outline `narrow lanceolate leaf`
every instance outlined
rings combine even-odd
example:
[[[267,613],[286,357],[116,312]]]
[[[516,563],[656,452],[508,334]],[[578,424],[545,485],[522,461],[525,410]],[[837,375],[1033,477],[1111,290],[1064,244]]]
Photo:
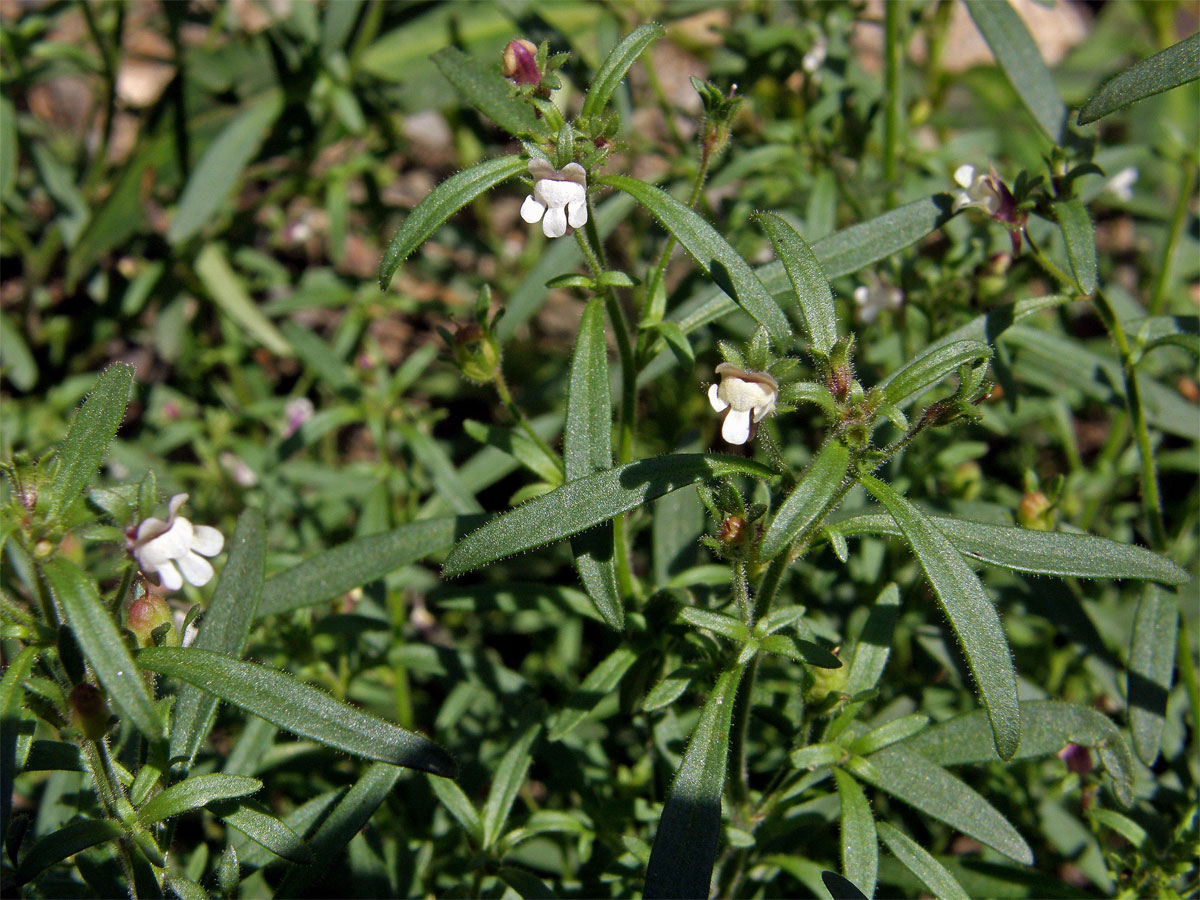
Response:
[[[131,365],[117,364],[109,367],[101,374],[95,387],[82,404],[58,452],[58,464],[51,486],[51,497],[48,512],[49,518],[64,509],[78,497],[96,473],[123,418],[133,380],[134,371]]]
[[[49,867],[87,848],[106,841],[115,840],[125,835],[125,829],[117,821],[104,819],[82,819],[73,822],[40,838],[21,858],[15,876],[15,884],[24,884]]]
[[[493,846],[499,838],[517,795],[532,761],[531,748],[541,731],[541,724],[535,724],[528,727],[505,753],[497,767],[482,816],[483,849]]]
[[[841,802],[841,849],[843,874],[869,898],[874,895],[878,870],[878,843],[874,817],[864,792],[855,779],[842,769],[833,769]]]
[[[612,467],[611,431],[612,426],[611,391],[604,328],[604,306],[602,298],[594,298],[586,307],[581,320],[570,375],[563,443],[563,458],[566,478],[569,482]],[[611,525],[603,524],[573,538],[572,545],[577,570],[588,594],[605,622],[620,631],[624,624],[623,606],[617,587],[614,563],[614,537]]]
[[[1153,316],[1130,323],[1126,327],[1127,333],[1133,335],[1143,354],[1157,347],[1170,344],[1184,348],[1196,356],[1200,356],[1200,316]]]
[[[812,250],[828,278],[833,279],[855,272],[914,244],[943,225],[951,216],[952,202],[947,194],[937,194],[905,205],[864,222],[838,231],[813,243]]]
[[[214,802],[209,808],[212,813],[227,824],[232,826],[252,840],[275,855],[287,861],[302,865],[311,861],[312,856],[307,846],[295,831],[279,819],[250,805],[245,801]]]
[[[873,688],[881,677],[889,657],[899,606],[899,589],[894,582],[888,584],[878,595],[855,644],[845,690],[851,696]]]
[[[822,883],[832,900],[869,900],[870,895],[863,892],[856,884],[845,877],[833,871],[825,870],[820,873]]]
[[[1200,79],[1200,32],[1130,67],[1109,80],[1084,106],[1079,113],[1078,125],[1085,125],[1136,102],[1195,80]]]
[[[816,351],[827,354],[837,340],[836,314],[828,279],[812,249],[785,219],[773,213],[761,212],[757,216],[773,245],[776,255],[782,264],[792,285],[796,301],[795,308],[802,325]]]
[[[920,811],[951,826],[1019,862],[1029,865],[1033,864],[1033,855],[1028,845],[1007,819],[978,793],[950,773],[919,755],[897,745],[880,751],[867,758],[868,766],[855,766],[852,760],[848,765],[860,779],[872,784]]]
[[[766,479],[774,475],[770,469],[751,460],[718,454],[677,454],[642,460],[572,481],[515,509],[500,515],[459,541],[447,558],[444,570],[445,577],[454,577],[514,554],[574,535],[669,492],[703,481],[741,474]]]
[[[379,279],[381,289],[386,290],[395,272],[407,257],[453,214],[479,196],[505,180],[525,171],[528,162],[518,156],[506,156],[478,164],[453,176],[440,184],[413,209],[390,242],[381,261]]]
[[[1120,729],[1103,714],[1089,707],[1057,701],[1025,701],[1021,703],[1022,739],[1014,760],[1054,755],[1069,744],[1095,748],[1105,769],[1112,778],[1118,801],[1127,806],[1132,800],[1133,756]],[[983,711],[973,711],[936,724],[904,742],[904,748],[917,752],[939,766],[952,766],[990,762],[996,759],[989,738],[990,726]]]
[[[638,655],[630,648],[618,648],[591,671],[565,706],[551,721],[548,739],[552,741],[560,740],[572,731],[594,710],[597,705],[615,689],[631,666],[637,661]]]
[[[463,524],[463,518],[445,517],[414,522],[390,531],[355,539],[321,553],[266,580],[257,609],[257,618],[276,615],[331,600],[355,588],[379,579],[388,573],[451,546]]]
[[[146,738],[152,741],[159,740],[163,734],[163,725],[145,683],[92,579],[76,565],[63,557],[55,557],[44,564],[44,572],[84,654],[109,698]]]
[[[190,777],[158,793],[137,812],[138,823],[147,826],[216,801],[233,799],[257,792],[263,785],[258,779],[243,776],[219,774],[209,774]]]
[[[903,407],[913,402],[944,378],[956,373],[961,365],[979,363],[990,359],[991,351],[987,344],[976,341],[959,341],[935,349],[912,361],[890,377],[882,386],[884,399],[890,406]]]
[[[258,607],[262,588],[265,547],[265,528],[261,513],[247,509],[240,517],[229,547],[228,559],[217,582],[211,602],[206,613],[194,647],[236,657],[242,656]],[[216,714],[217,696],[185,683],[176,700],[169,745],[169,758],[190,765],[200,745],[209,732]]]
[[[928,888],[932,896],[948,900],[970,900],[969,895],[948,870],[914,840],[887,822],[878,822],[878,833],[891,853]]]
[[[959,552],[985,563],[1016,571],[1066,577],[1126,579],[1144,579],[1175,585],[1185,584],[1191,579],[1186,571],[1167,558],[1143,548],[1088,534],[1040,531],[940,516],[928,516],[934,525],[947,537]],[[900,535],[901,531],[889,514],[866,514],[844,519],[830,526],[845,536],[867,533]]]
[[[1097,266],[1095,240],[1091,221],[1082,202],[1078,198],[1059,202],[1054,205],[1055,213],[1064,238],[1071,267],[1076,284],[1084,295],[1089,295],[1095,290],[1097,277]]]
[[[472,841],[477,844],[482,842],[482,824],[478,814],[471,801],[455,781],[435,776],[427,776],[428,784],[438,798],[455,819],[466,829]]]
[[[274,893],[276,898],[289,898],[307,894],[306,887],[335,873],[331,865],[354,836],[359,833],[395,786],[402,773],[401,769],[382,763],[376,763],[368,768],[350,790],[337,802],[307,842],[313,859],[308,866],[293,868]]]
[[[195,685],[238,707],[293,733],[354,755],[449,777],[457,767],[448,753],[421,736],[363,712],[282,672],[201,649],[155,647],[141,650],[137,657],[137,666]]]
[[[257,153],[268,133],[283,109],[284,101],[283,91],[271,90],[261,99],[248,106],[229,122],[209,146],[192,172],[182,193],[177,211],[167,233],[167,240],[174,245],[186,240],[201,230],[233,192],[245,169]]]
[[[1178,618],[1178,601],[1176,593],[1151,584],[1145,587],[1136,613],[1129,658],[1127,680],[1130,726],[1137,755],[1148,766],[1153,765],[1158,758],[1176,657]]]
[[[23,682],[29,675],[41,649],[35,646],[27,646],[20,651],[7,667],[0,682],[0,719],[4,719],[21,709],[23,696]]]
[[[1020,739],[1020,710],[1017,698],[1016,677],[1006,636],[997,613],[974,572],[946,537],[929,518],[888,485],[870,476],[862,476],[862,483],[889,512],[912,548],[951,625],[962,648],[991,723],[996,749],[1002,759],[1010,759],[1017,750]]]
[[[696,213],[661,189],[626,176],[613,175],[600,178],[598,182],[621,190],[629,194],[650,211],[665,229],[676,238],[708,276],[753,318],[767,329],[774,343],[781,348],[789,347],[792,334],[787,318],[777,302],[743,258],[735,251],[716,229]]]
[[[248,335],[277,356],[291,356],[292,348],[284,336],[253,300],[239,275],[229,263],[224,248],[216,243],[209,243],[197,256],[193,268],[212,302]]]
[[[583,104],[581,116],[587,118],[599,115],[606,107],[612,95],[631,66],[646,48],[664,33],[663,27],[655,23],[641,25],[632,31],[610,52],[593,79]]]
[[[835,438],[828,441],[804,472],[795,488],[782,504],[767,529],[760,548],[760,557],[764,560],[770,559],[787,549],[798,536],[811,532],[826,514],[845,477],[849,464],[850,454],[845,444]]]
[[[530,104],[516,96],[510,82],[456,47],[445,47],[430,56],[443,75],[466,101],[514,137],[525,135],[547,135],[547,129],[544,120],[538,118]]]
[[[685,752],[660,819],[646,873],[644,898],[705,898],[709,896],[711,879],[721,828],[721,799],[726,777],[729,737],[734,704],[744,665],[721,673],[706,703]]]
[[[1039,126],[1052,141],[1059,141],[1066,122],[1066,109],[1034,40],[1021,19],[1006,0],[965,0],[970,15],[995,56],[997,63],[1020,98]]]

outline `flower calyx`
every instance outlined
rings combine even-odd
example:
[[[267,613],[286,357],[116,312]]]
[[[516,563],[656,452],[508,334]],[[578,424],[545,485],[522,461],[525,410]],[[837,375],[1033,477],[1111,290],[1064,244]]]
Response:
[[[144,573],[155,572],[162,588],[168,591],[180,590],[185,580],[196,586],[203,586],[214,576],[213,568],[205,557],[213,557],[221,551],[224,545],[224,536],[214,527],[201,525],[197,526],[177,512],[188,499],[188,494],[177,494],[170,499],[169,515],[166,521],[150,517],[141,522],[127,537],[127,548]]]
[[[528,224],[542,223],[543,232],[547,238],[563,237],[567,232],[568,224],[572,228],[581,228],[588,222],[587,197],[587,178],[585,169],[577,163],[569,163],[557,171],[548,160],[534,157],[529,163],[529,171],[534,180],[532,193],[526,197],[520,211],[521,218]]]

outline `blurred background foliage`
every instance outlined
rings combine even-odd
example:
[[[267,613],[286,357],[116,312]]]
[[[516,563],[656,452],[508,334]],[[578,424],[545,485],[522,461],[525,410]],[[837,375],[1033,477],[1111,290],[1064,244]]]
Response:
[[[511,424],[490,390],[464,381],[436,328],[468,320],[484,283],[503,310],[504,374],[544,438],[556,441],[580,297],[543,284],[579,264],[575,246],[551,244],[519,220],[520,188],[495,190],[452,219],[382,293],[375,280],[382,248],[406,212],[449,174],[517,146],[457,98],[428,55],[451,44],[491,66],[516,35],[571,52],[559,105],[577,105],[597,64],[630,27],[653,19],[668,29],[615,97],[624,139],[608,170],[682,186],[695,175],[696,74],[747,98],[698,208],[752,264],[771,259],[769,242],[747,220],[753,209],[780,210],[809,241],[947,188],[958,165],[1042,172],[1044,145],[960,5],[940,0],[905,2],[904,112],[894,175],[884,157],[882,9],[880,3],[503,0],[492,2],[3,2],[0,66],[0,354],[0,456],[51,448],[100,368],[119,359],[137,367],[135,398],[108,459],[110,477],[133,480],[154,469],[164,496],[188,490],[197,519],[229,531],[241,508],[260,507],[267,521],[271,571],[346,539],[435,514],[503,509],[532,479],[518,458],[481,445],[465,422]],[[407,566],[328,609],[299,612],[257,632],[248,655],[292,671],[433,738],[460,756],[466,793],[480,802],[497,761],[525,726],[553,711],[612,646],[558,551],[492,567],[479,581],[442,583],[432,565]],[[1003,344],[995,365],[1002,390],[977,425],[934,433],[887,474],[913,497],[976,519],[1011,523],[1027,493],[1053,497],[1052,519],[1126,542],[1144,542],[1136,449],[1110,367],[1115,357],[1097,315],[1079,303],[1039,315],[1031,337]],[[570,819],[514,847],[506,862],[534,870],[561,894],[627,896],[650,828],[697,711],[638,712],[641,684],[611,695],[566,743],[545,743],[520,791],[521,816],[566,809]],[[1095,224],[1102,281],[1124,317],[1147,309],[1195,314],[1200,253],[1194,198],[1200,98],[1195,84],[1145,101],[1082,132],[1102,172],[1079,180]],[[983,768],[966,776],[1030,839],[1038,864],[1027,874],[990,859],[961,878],[977,896],[1109,895],[1195,838],[1195,827],[1170,837],[1194,813],[1195,735],[1178,687],[1157,766],[1143,771],[1141,821],[1163,855],[1150,863],[1082,815],[1079,778],[1054,759]],[[960,216],[917,246],[833,284],[844,323],[854,320],[853,288],[880,279],[905,291],[905,307],[856,327],[863,381],[873,383],[928,342],[998,304],[1054,291],[1037,263],[1012,253],[1007,233]],[[1119,715],[1137,585],[1048,581],[988,570],[1030,696],[1053,695]],[[893,579],[906,596],[880,708],[942,717],[971,707],[962,666],[930,606],[915,562],[894,545],[869,537],[858,542],[845,569],[824,550],[799,566],[819,633],[832,644],[857,631],[872,599]],[[1105,77],[1196,31],[1197,6],[1189,2],[1019,3],[1067,104],[1076,109]],[[420,778],[407,777],[349,849],[348,891],[367,896],[496,892],[490,869],[461,880],[468,844]],[[1196,571],[1197,382],[1193,356],[1165,347],[1145,365],[1173,559]],[[738,317],[691,335],[698,366],[660,365],[641,395],[641,453],[713,446],[718,425],[703,396],[720,336],[749,336]],[[694,497],[670,496],[637,522],[639,567],[667,577],[701,563],[702,512]],[[281,811],[354,781],[355,765],[282,740],[255,766]],[[612,257],[629,271],[644,270],[663,241],[652,220],[621,199],[605,199]],[[837,858],[829,810],[818,805],[796,812],[760,850],[815,859]],[[776,728],[795,688],[782,667],[755,718],[752,769],[772,772],[793,740]],[[980,847],[897,806],[876,809],[947,858],[975,858]],[[222,847],[218,827],[197,815],[180,823],[176,846],[197,878]],[[69,817],[74,786],[56,776],[26,784],[40,833]],[[802,465],[822,430],[819,417],[780,422],[789,460]],[[795,895],[798,876],[782,863],[751,871],[746,890]],[[667,280],[673,307],[706,287],[684,260]],[[727,591],[728,570],[710,567],[695,596]],[[917,890],[904,869],[885,867],[880,879],[901,893]],[[1185,630],[1197,623],[1195,583],[1181,592]],[[210,748],[218,760],[243,727],[233,721]],[[250,882],[243,895],[264,895],[267,881]],[[1050,229],[1037,237],[1063,257]],[[1130,191],[1112,178],[1136,170]]]

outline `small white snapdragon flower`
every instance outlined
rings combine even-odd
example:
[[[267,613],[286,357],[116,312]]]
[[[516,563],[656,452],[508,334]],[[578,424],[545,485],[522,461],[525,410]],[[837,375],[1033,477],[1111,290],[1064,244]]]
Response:
[[[566,235],[568,223],[572,228],[579,228],[586,224],[588,217],[586,198],[586,171],[577,163],[570,163],[561,170],[555,170],[549,162],[543,159],[535,158],[530,160],[528,168],[534,179],[533,194],[526,197],[520,211],[521,218],[530,225],[541,221],[544,234],[550,239]]]
[[[1103,190],[1113,195],[1118,199],[1125,202],[1131,201],[1133,197],[1133,185],[1138,181],[1139,175],[1138,169],[1134,167],[1128,167],[1121,170],[1108,180],[1104,186]]]
[[[196,586],[202,586],[213,578],[213,568],[205,557],[213,557],[224,547],[224,536],[215,528],[203,525],[195,526],[186,518],[178,515],[178,511],[188,498],[188,494],[177,494],[169,501],[169,517],[165,522],[152,516],[142,521],[128,541],[128,547],[142,571],[156,573],[162,588],[173,591],[181,589],[184,580]]]
[[[865,323],[872,323],[882,310],[898,310],[903,305],[905,297],[904,292],[895,286],[889,285],[876,277],[871,279],[871,284],[857,287],[854,291],[853,296],[861,320]]]
[[[954,212],[971,207],[978,208],[990,215],[996,215],[1001,209],[1004,202],[1004,195],[997,179],[994,175],[985,173],[976,174],[975,167],[967,163],[957,168],[954,173],[954,180],[963,189],[955,192],[953,208]]]
[[[726,413],[722,426],[722,438],[730,444],[745,444],[750,438],[752,427],[774,411],[779,391],[778,383],[774,378],[763,372],[746,371],[729,363],[722,363],[716,367],[716,372],[721,378],[720,383],[711,385],[708,392],[708,398],[715,411]]]

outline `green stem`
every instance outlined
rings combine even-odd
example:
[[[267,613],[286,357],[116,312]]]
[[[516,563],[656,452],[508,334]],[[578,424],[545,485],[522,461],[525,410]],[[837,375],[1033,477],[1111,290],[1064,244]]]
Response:
[[[1078,294],[1079,292],[1074,280],[1045,255],[1041,249],[1033,240],[1028,230],[1023,227],[1022,232],[1026,242],[1033,251],[1036,259],[1046,272],[1056,279],[1069,293]]]
[[[901,23],[906,11],[906,4],[901,0],[893,0],[885,4],[885,72],[887,103],[884,127],[884,178],[888,187],[888,207],[894,205],[895,184],[897,176],[897,149],[900,132],[900,121],[903,103],[901,80],[903,49],[903,38],[901,34]]]
[[[1191,640],[1191,627],[1184,614],[1177,635],[1177,663],[1181,680],[1184,685],[1192,716],[1192,731],[1193,755],[1200,737],[1197,733],[1197,727],[1200,722],[1200,688]]]
[[[494,379],[494,383],[499,397],[510,414],[518,423],[530,438],[549,458],[557,463],[561,471],[562,465],[558,455],[536,432],[531,423],[516,403],[500,369],[497,368]]]
[[[672,252],[677,242],[675,235],[670,234],[661,252],[653,274],[647,284],[646,297],[648,302],[663,279]],[[701,159],[687,204],[689,209],[694,207],[698,200],[711,166],[712,155],[707,145],[702,151]],[[639,357],[643,351],[641,339],[639,339]]]
[[[752,696],[758,665],[757,655],[748,665],[739,688],[731,724],[731,738],[730,759],[727,783],[730,802],[738,819],[745,823],[749,809],[749,773],[746,758],[746,752]]]
[[[1179,243],[1187,216],[1188,206],[1196,186],[1197,172],[1195,163],[1190,156],[1183,161],[1183,173],[1179,194],[1173,213],[1168,233],[1157,268],[1157,275],[1150,298],[1149,309],[1150,315],[1159,315],[1162,311],[1170,281],[1170,275],[1176,247]]]
[[[1136,364],[1129,343],[1115,311],[1102,291],[1097,291],[1093,299],[1096,309],[1117,346],[1120,354],[1125,385],[1126,404],[1139,452],[1141,475],[1142,499],[1148,521],[1153,549],[1161,551],[1166,550],[1167,540],[1162,511],[1162,502],[1156,473],[1152,446],[1141,398]]]

